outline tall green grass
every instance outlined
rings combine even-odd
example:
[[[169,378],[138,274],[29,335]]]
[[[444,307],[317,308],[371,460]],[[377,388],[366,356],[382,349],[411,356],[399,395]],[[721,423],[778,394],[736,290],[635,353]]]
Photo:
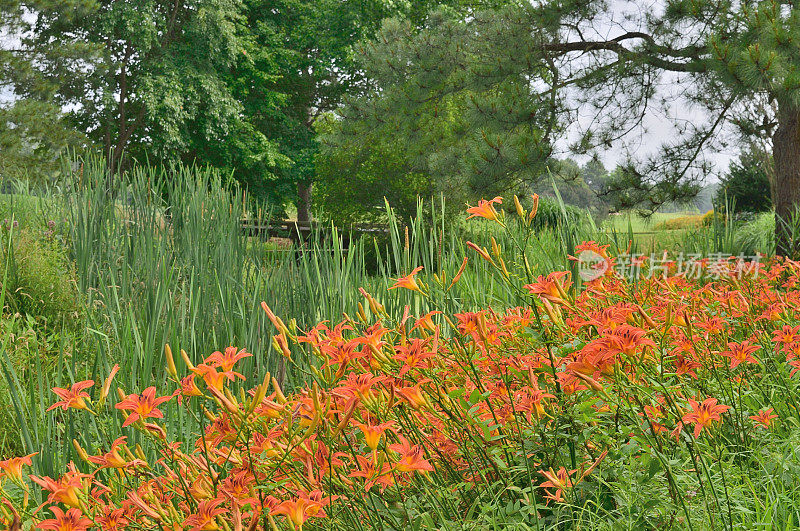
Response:
[[[519,304],[491,272],[488,265],[464,246],[467,239],[489,247],[491,223],[481,220],[465,225],[444,217],[444,205],[418,209],[418,217],[404,224],[387,205],[388,233],[351,238],[332,227],[317,230],[302,248],[276,246],[245,234],[239,227],[243,217],[262,223],[268,217],[243,191],[212,170],[186,167],[164,168],[138,166],[123,177],[108,175],[101,159],[87,158],[72,164],[71,178],[41,195],[68,222],[66,245],[74,264],[85,324],[80,331],[62,335],[54,370],[35,366],[21,376],[8,362],[6,374],[24,452],[42,452],[42,473],[52,473],[70,459],[76,459],[69,441],[74,437],[90,449],[100,442],[83,440],[88,427],[74,424],[71,412],[44,414],[53,397],[50,387],[67,387],[74,381],[91,378],[100,384],[115,363],[121,365],[115,383],[130,393],[165,382],[164,344],[169,343],[175,352],[183,348],[194,362],[231,344],[254,353],[237,367],[249,379],[260,379],[268,371],[279,376],[286,387],[301,386],[310,361],[302,350],[294,349],[291,365],[272,350],[272,329],[259,305],[262,300],[287,321],[294,319],[303,330],[325,320],[337,322],[346,314],[355,315],[364,299],[357,289],[363,287],[385,305],[390,315],[402,315],[406,304],[416,316],[429,311],[434,304],[453,312]],[[579,220],[561,204],[562,219],[551,212],[554,222],[538,228],[534,254],[526,258],[538,274],[570,266],[567,256],[579,240],[592,238],[592,224]],[[386,293],[396,278],[421,265],[423,280],[446,270],[451,278],[467,255],[471,258],[461,281],[443,300],[427,302],[403,290]],[[167,428],[173,435],[198,429],[191,418],[174,406],[167,412]],[[513,239],[502,237],[496,242],[505,249],[515,250]]]
[[[613,253],[639,250],[635,232],[605,234],[596,228],[589,217],[567,207],[559,198],[548,206],[528,256],[522,256],[514,241],[515,233],[498,237],[490,222],[481,219],[468,223],[446,218],[444,204],[419,206],[417,217],[405,223],[387,206],[388,233],[352,238],[333,227],[318,229],[302,248],[272,245],[239,229],[242,218],[264,223],[269,216],[242,190],[218,173],[204,168],[138,166],[122,177],[108,175],[101,159],[88,157],[69,164],[68,178],[57,187],[36,192],[38,205],[46,205],[44,213],[68,220],[64,244],[74,264],[83,324],[55,335],[56,351],[49,361],[35,358],[21,374],[13,360],[5,358],[2,369],[10,391],[5,403],[13,408],[20,434],[20,450],[42,453],[40,473],[51,474],[74,456],[70,442],[73,437],[91,449],[100,442],[85,440],[86,426],[75,425],[71,413],[44,414],[53,397],[50,388],[90,377],[100,384],[115,363],[122,367],[114,383],[131,393],[165,381],[164,344],[169,343],[175,352],[183,348],[194,362],[231,344],[254,353],[236,367],[249,379],[258,380],[268,371],[278,376],[288,388],[303,385],[310,360],[303,351],[293,347],[292,365],[272,350],[272,329],[259,305],[262,300],[287,321],[294,319],[303,330],[325,320],[337,322],[346,314],[354,316],[364,299],[357,289],[363,287],[385,305],[390,315],[401,316],[406,305],[417,316],[435,307],[454,312],[490,307],[511,307],[520,303],[490,271],[490,266],[465,247],[468,239],[488,248],[492,234],[514,260],[527,260],[537,275],[575,266],[568,258],[583,239],[611,244]],[[421,278],[428,280],[445,270],[451,278],[467,255],[470,259],[461,281],[442,300],[426,301],[403,289],[386,293],[396,278],[422,265]],[[682,244],[690,252],[732,251],[736,244],[732,220],[715,218],[714,226],[685,234]],[[198,429],[189,415],[172,405],[167,412],[167,428],[173,435]],[[35,191],[20,188],[14,201],[30,203]],[[512,210],[506,218],[512,228],[517,222]]]

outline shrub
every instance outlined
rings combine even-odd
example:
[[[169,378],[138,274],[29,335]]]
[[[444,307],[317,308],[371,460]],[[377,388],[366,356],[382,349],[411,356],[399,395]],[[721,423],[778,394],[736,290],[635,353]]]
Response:
[[[470,241],[467,245],[520,300],[521,306],[501,309],[482,308],[444,316],[439,310],[412,317],[409,310],[390,316],[379,299],[363,290],[364,304],[353,318],[300,330],[263,307],[274,329],[273,346],[291,363],[302,349],[317,359],[304,385],[288,393],[268,374],[252,388],[235,369],[252,354],[232,346],[211,354],[195,366],[184,352],[179,363],[166,348],[168,382],[140,390],[111,392],[116,367],[103,382],[81,381],[53,390],[58,399],[49,407],[73,432],[76,462],[52,477],[20,472],[42,458],[31,455],[0,463],[6,496],[1,510],[9,527],[25,518],[52,530],[71,518],[75,527],[201,529],[290,528],[591,528],[602,523],[611,528],[669,527],[679,525],[728,528],[743,520],[748,528],[794,522],[796,476],[776,471],[775,451],[785,458],[784,470],[800,469],[790,445],[797,412],[800,329],[797,307],[796,263],[776,260],[764,266],[726,261],[698,262],[699,276],[678,273],[676,264],[630,283],[618,274],[607,247],[589,241],[576,247],[578,256],[593,255],[596,276],[579,292],[567,271],[532,277],[527,260],[513,261],[494,243],[491,251]],[[423,277],[420,266],[390,286],[430,301],[444,300],[462,279],[460,270]],[[489,201],[469,210],[495,227],[508,227]],[[786,493],[788,515],[764,510],[775,492]],[[48,512],[38,511],[35,486],[41,487]]]
[[[701,221],[701,226],[708,227],[712,226],[715,221],[722,222],[723,220],[722,214],[716,213],[715,210],[711,209],[703,215]]]
[[[744,223],[738,227],[734,235],[734,240],[736,248],[742,253],[746,255],[755,255],[757,252],[765,255],[773,255],[775,251],[775,217],[774,212],[764,212],[759,214],[752,220]]]
[[[55,225],[39,234],[20,225],[9,231],[11,222],[7,222],[0,237],[0,280],[7,269],[8,277],[5,285],[6,303],[11,311],[55,321],[73,318],[78,308],[78,303],[74,267],[66,256],[66,249],[58,240]]]
[[[697,228],[702,226],[706,226],[707,220],[710,224],[710,218],[706,218],[707,214],[705,215],[687,215],[665,220],[657,224],[654,228],[656,230],[675,230]]]
[[[588,211],[582,209],[574,206],[565,204],[552,197],[545,196],[541,196],[539,200],[537,213],[530,224],[533,228],[538,230],[546,228],[557,228],[563,225],[574,227],[584,225],[588,218]],[[513,203],[509,203],[506,208],[513,209]],[[508,210],[509,215],[514,210]]]
[[[722,177],[717,191],[716,204],[734,203],[736,210],[756,213],[769,211],[772,207],[772,200],[770,188],[768,162],[772,158],[769,154],[757,149],[751,149],[742,153],[737,161],[732,161],[729,166],[728,173]]]

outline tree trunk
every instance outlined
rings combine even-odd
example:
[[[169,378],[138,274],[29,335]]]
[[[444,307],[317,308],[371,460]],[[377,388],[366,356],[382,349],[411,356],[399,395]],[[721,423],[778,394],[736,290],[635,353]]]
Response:
[[[312,182],[302,182],[298,182],[297,222],[307,222],[311,221],[311,212],[310,212],[312,197]]]
[[[800,206],[800,108],[784,101],[779,103],[778,118],[778,125],[773,136],[773,150],[775,181],[776,241],[778,254],[795,258],[800,245],[798,229],[800,225],[800,219],[794,219]]]

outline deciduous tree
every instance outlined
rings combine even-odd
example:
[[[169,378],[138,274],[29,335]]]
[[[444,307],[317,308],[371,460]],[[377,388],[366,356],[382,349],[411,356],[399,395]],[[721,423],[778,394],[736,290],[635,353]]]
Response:
[[[53,94],[61,83],[69,77],[71,67],[84,63],[94,55],[94,48],[73,37],[56,42],[36,40],[34,32],[39,14],[53,9],[57,6],[63,8],[66,17],[79,15],[88,7],[85,0],[0,0],[0,176],[45,179],[52,177],[60,166],[59,157],[66,148],[81,146],[86,139],[67,123],[59,105],[53,102]],[[51,77],[41,76],[39,67],[44,64],[52,65]]]

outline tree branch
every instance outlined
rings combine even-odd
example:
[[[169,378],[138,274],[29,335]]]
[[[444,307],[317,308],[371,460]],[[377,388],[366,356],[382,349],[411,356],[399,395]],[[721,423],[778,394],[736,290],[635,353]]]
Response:
[[[612,39],[603,41],[581,41],[546,43],[542,47],[545,52],[561,54],[576,52],[588,53],[600,51],[610,51],[625,59],[635,60],[665,70],[679,72],[703,72],[706,68],[699,58],[705,51],[705,47],[693,45],[684,48],[676,49],[657,44],[651,35],[640,32],[627,32]],[[622,43],[629,40],[645,40],[645,47],[641,52],[625,47]],[[681,58],[690,59],[690,62],[677,62],[666,58]]]

